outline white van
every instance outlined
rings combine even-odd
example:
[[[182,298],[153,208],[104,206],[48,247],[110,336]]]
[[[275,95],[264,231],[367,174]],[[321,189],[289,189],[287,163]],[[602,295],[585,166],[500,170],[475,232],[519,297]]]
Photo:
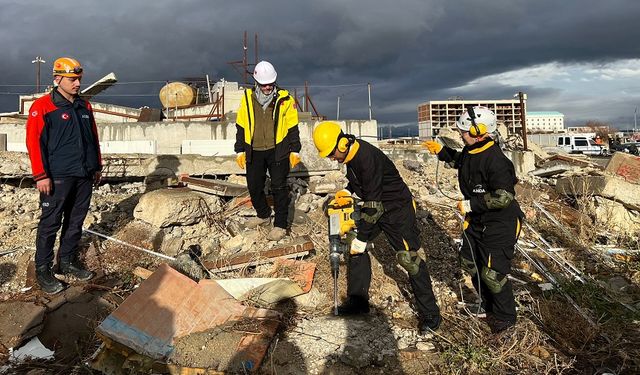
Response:
[[[604,146],[596,144],[594,140],[587,136],[583,135],[567,135],[565,136],[560,136],[557,141],[557,146],[567,152],[575,154],[578,153],[589,155],[606,155],[608,151]]]

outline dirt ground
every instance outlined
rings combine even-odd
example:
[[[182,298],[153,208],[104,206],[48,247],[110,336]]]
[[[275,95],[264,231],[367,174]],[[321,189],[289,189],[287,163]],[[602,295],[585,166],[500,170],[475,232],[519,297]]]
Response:
[[[396,265],[395,254],[382,235],[376,239],[373,251],[372,312],[365,322],[326,319],[332,316],[333,288],[328,257],[326,219],[317,205],[325,196],[308,199],[311,207],[292,228],[291,237],[306,235],[313,240],[316,252],[305,259],[317,265],[312,292],[317,298],[313,304],[299,300],[271,307],[283,313],[281,327],[257,372],[261,374],[308,373],[337,374],[391,373],[476,374],[640,374],[640,259],[634,254],[614,257],[595,245],[638,251],[637,236],[614,234],[609,228],[595,225],[584,202],[555,194],[547,181],[537,179],[523,180],[518,187],[518,198],[527,216],[527,222],[544,240],[525,227],[513,264],[513,281],[518,309],[518,324],[500,335],[491,334],[485,321],[470,314],[476,299],[470,279],[459,270],[457,251],[461,232],[453,201],[444,196],[458,195],[455,171],[439,166],[437,179],[434,159],[405,167],[402,161],[395,163],[416,197],[423,249],[444,320],[436,334],[425,338],[416,336],[417,323],[406,273]],[[42,294],[29,275],[38,216],[37,193],[24,182],[8,181],[0,185],[0,252],[15,251],[0,257],[0,301],[22,301],[46,308],[39,337],[45,346],[57,350],[54,361],[33,360],[14,365],[4,373],[45,374],[97,374],[86,364],[101,342],[94,332],[95,327],[141,283],[132,271],[138,266],[153,270],[162,260],[114,243],[87,236],[82,241],[82,260],[100,275],[88,284],[69,280],[71,287],[57,298]],[[230,234],[220,234],[218,229],[234,222],[243,224],[243,215],[209,217],[211,221],[187,227],[155,228],[133,219],[133,209],[146,188],[143,183],[103,184],[95,193],[85,226],[141,247],[160,250],[159,241],[168,236],[186,237],[185,246],[197,243],[213,258]],[[189,343],[177,341],[179,360],[213,368],[225,368],[233,360],[233,347],[208,347],[212,336],[228,335],[231,342],[238,333],[258,328],[247,322],[189,336]],[[273,269],[263,266],[223,274],[223,278],[267,276]],[[558,283],[554,289],[544,291],[539,285],[550,281],[524,254],[543,265]],[[558,227],[533,205],[537,201],[562,224]],[[556,261],[558,257],[576,267],[581,280]],[[346,282],[343,263],[339,283],[340,297],[345,298]],[[3,361],[7,365],[9,347],[0,347]],[[334,350],[322,336],[339,339]],[[364,335],[369,341],[358,340],[358,328]],[[545,253],[545,241],[555,249]],[[0,318],[0,330],[10,322]],[[254,246],[267,246],[259,238]],[[379,341],[393,345],[380,346]]]

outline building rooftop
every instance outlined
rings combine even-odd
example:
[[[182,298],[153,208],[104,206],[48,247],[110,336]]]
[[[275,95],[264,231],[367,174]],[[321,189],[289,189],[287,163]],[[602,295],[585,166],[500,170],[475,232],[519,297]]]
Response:
[[[528,111],[525,113],[529,116],[564,116],[564,114],[556,111]]]

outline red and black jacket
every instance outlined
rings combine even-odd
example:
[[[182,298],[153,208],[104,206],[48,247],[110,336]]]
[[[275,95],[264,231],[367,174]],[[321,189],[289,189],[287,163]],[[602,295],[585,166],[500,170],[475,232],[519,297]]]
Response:
[[[90,103],[77,96],[72,103],[63,97],[55,88],[51,93],[36,100],[31,106],[26,126],[26,143],[31,163],[33,178],[36,181],[48,178],[77,177],[91,177],[98,171],[102,169],[101,155],[96,124]]]

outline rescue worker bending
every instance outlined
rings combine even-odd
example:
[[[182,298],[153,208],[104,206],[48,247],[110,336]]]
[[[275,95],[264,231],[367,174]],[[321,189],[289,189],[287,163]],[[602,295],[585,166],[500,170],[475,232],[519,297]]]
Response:
[[[367,243],[373,240],[382,230],[396,253],[397,262],[408,272],[412,290],[415,296],[419,319],[419,328],[421,332],[438,329],[441,321],[441,317],[432,288],[425,260],[420,256],[421,248],[413,198],[407,186],[400,176],[392,161],[379,149],[365,141],[356,139],[352,134],[344,134],[336,122],[322,122],[314,129],[313,138],[320,157],[327,157],[346,165],[348,183],[347,190],[354,193],[364,201],[361,211],[361,219],[357,223],[357,236],[351,243],[347,274],[347,300],[337,309],[340,315],[369,313],[369,291],[371,280],[371,261],[367,249]]]

